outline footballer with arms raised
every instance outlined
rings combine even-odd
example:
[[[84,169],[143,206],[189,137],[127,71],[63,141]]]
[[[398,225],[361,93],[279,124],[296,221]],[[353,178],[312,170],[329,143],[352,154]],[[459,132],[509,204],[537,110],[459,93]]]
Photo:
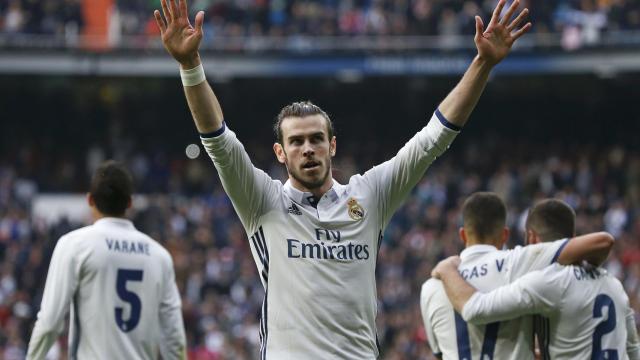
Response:
[[[95,171],[87,198],[95,222],[91,225],[71,232],[61,237],[54,249],[47,276],[41,305],[28,347],[27,359],[43,359],[64,328],[66,315],[70,312],[69,359],[159,359],[186,359],[185,334],[182,316],[180,296],[176,285],[172,259],[168,252],[158,243],[145,234],[137,230],[131,221],[125,218],[125,212],[131,206],[132,184],[131,176],[125,168],[113,161],[106,161]]]
[[[536,244],[523,247],[519,246],[511,250],[502,250],[509,236],[509,230],[506,226],[506,205],[495,193],[479,192],[468,197],[462,207],[463,226],[458,231],[466,248],[460,255],[461,263],[458,269],[465,280],[482,291],[489,291],[512,282],[529,272],[542,269],[553,263],[568,264],[587,261],[599,264],[608,254],[613,242],[611,236],[605,233],[594,233],[578,237],[559,233],[547,234],[554,241],[544,244]],[[444,359],[505,359],[522,360],[533,359],[533,329],[531,316],[515,318],[511,320],[478,325],[467,324],[459,314],[455,312],[440,281],[433,278],[425,282],[421,291],[421,310],[429,344],[436,357]]]
[[[506,0],[499,1],[487,28],[477,16],[475,41],[478,53],[459,83],[442,102],[428,123],[390,160],[350,179],[347,184],[340,184],[332,178],[331,158],[335,155],[337,146],[329,116],[318,107],[308,102],[290,104],[281,110],[276,123],[277,141],[273,146],[276,157],[287,168],[289,179],[284,185],[253,166],[243,146],[223,118],[221,107],[205,77],[198,50],[202,38],[203,12],[196,14],[194,26],[189,23],[186,0],[161,0],[162,10],[154,12],[165,48],[179,62],[184,90],[196,127],[249,238],[252,253],[265,290],[260,327],[261,359],[373,359],[379,356],[375,323],[377,308],[375,274],[377,252],[385,226],[430,164],[446,150],[466,122],[481,95],[493,67],[508,55],[513,43],[531,27],[530,23],[522,25],[527,9],[512,19],[519,5],[518,0],[501,16]]]
[[[633,311],[630,307],[628,298],[619,280],[600,268],[576,266],[563,266],[555,263],[543,269],[527,274],[511,284],[503,286],[489,292],[479,292],[459,275],[457,268],[458,257],[452,257],[438,264],[433,275],[441,278],[450,301],[465,321],[476,324],[486,324],[534,314],[543,316],[536,329],[542,358],[566,360],[583,359],[629,359],[640,360],[640,349]],[[575,231],[575,213],[567,204],[557,200],[546,200],[536,205],[530,212],[527,222],[527,238],[530,243],[546,242],[559,236],[573,236]],[[599,259],[594,263],[602,263],[606,257]]]

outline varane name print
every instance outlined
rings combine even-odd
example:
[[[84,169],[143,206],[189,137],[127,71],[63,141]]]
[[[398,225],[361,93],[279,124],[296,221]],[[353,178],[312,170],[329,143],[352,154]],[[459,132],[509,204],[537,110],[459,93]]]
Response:
[[[149,245],[145,243],[141,242],[109,238],[105,238],[105,242],[109,250],[111,251],[128,254],[133,254],[150,255],[149,250]]]

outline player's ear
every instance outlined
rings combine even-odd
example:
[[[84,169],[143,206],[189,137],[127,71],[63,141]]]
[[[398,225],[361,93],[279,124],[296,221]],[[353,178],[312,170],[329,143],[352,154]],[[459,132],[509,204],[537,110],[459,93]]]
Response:
[[[273,149],[278,161],[283,164],[285,163],[286,159],[286,154],[282,145],[281,144],[276,142],[273,146]]]
[[[336,138],[334,135],[330,141],[330,153],[331,157],[334,157],[336,154],[336,149],[337,144],[336,142]]]
[[[95,200],[91,193],[87,193],[87,197],[86,195],[88,206],[89,204],[90,211],[90,215],[93,220],[95,220],[101,217],[101,215],[99,211],[96,206]]]
[[[534,231],[531,229],[526,229],[526,244],[529,245],[537,243],[536,235]]]
[[[127,205],[127,209],[130,209],[132,206],[132,197],[129,197]]]
[[[464,246],[466,247],[467,243],[467,235],[464,229],[464,227],[460,227],[459,230],[459,236],[461,240],[462,241]]]
[[[505,248],[504,247],[505,245],[508,240],[510,235],[510,231],[508,227],[504,227],[502,232],[502,236],[499,246],[500,244],[499,249]]]

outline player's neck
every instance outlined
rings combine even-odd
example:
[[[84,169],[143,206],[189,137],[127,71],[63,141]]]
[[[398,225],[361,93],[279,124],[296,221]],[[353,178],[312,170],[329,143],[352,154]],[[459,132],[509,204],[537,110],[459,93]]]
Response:
[[[468,238],[466,245],[466,248],[468,248],[475,245],[487,245],[499,248],[497,244],[499,242],[485,241],[480,241],[476,239],[472,238]]]
[[[293,187],[298,190],[303,192],[307,192],[313,194],[316,198],[320,199],[324,194],[332,188],[333,184],[333,180],[331,176],[328,176],[327,178],[321,186],[313,188],[308,187],[304,185],[296,179],[290,175],[289,179]]]
[[[106,218],[126,219],[126,216],[124,215],[120,216],[108,215],[102,213],[96,209],[95,208],[93,212],[92,210],[92,218],[94,223],[99,220]]]

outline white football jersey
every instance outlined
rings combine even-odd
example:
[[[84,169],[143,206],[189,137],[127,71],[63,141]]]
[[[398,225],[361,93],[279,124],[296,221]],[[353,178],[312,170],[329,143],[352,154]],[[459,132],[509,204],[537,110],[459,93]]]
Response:
[[[529,314],[540,314],[546,318],[542,331],[541,350],[544,358],[559,359],[637,359],[640,353],[635,325],[628,298],[621,283],[602,269],[587,269],[576,266],[563,266],[555,264],[545,269],[528,274],[512,284],[497,289],[487,293],[476,292],[463,308],[463,318],[476,323],[485,323],[502,320]]]
[[[375,359],[378,355],[375,321],[377,306],[375,271],[377,254],[383,230],[393,214],[436,157],[445,151],[458,132],[445,127],[434,113],[430,122],[405,145],[394,158],[360,175],[353,175],[345,186],[334,181],[332,188],[320,198],[315,208],[310,202],[311,194],[298,191],[288,181],[284,185],[253,166],[247,154],[233,132],[224,127],[212,137],[202,139],[203,144],[215,164],[223,185],[248,235],[252,253],[265,289],[260,328],[261,346],[261,359],[293,360],[304,359]]]
[[[148,236],[136,230],[131,221],[125,219],[108,217],[97,220],[94,224],[71,232],[60,238],[54,250],[47,276],[41,307],[30,339],[27,359],[43,359],[51,346],[57,339],[64,326],[66,315],[70,309],[71,317],[69,335],[69,358],[77,359],[158,359],[159,355],[164,359],[186,359],[185,336],[181,310],[181,300],[176,286],[172,259],[164,248]]]
[[[467,324],[460,315],[455,312],[446,294],[441,281],[436,279],[430,279],[424,283],[421,292],[421,309],[428,340],[433,353],[445,359],[509,359],[520,360],[533,359],[533,337],[531,317],[525,317],[483,325]],[[459,271],[468,282],[481,291],[488,291],[510,283],[529,272],[545,268],[556,260],[568,240],[564,239],[549,243],[517,247],[511,250],[499,250],[490,245],[474,245],[467,248],[460,254],[461,260]]]

